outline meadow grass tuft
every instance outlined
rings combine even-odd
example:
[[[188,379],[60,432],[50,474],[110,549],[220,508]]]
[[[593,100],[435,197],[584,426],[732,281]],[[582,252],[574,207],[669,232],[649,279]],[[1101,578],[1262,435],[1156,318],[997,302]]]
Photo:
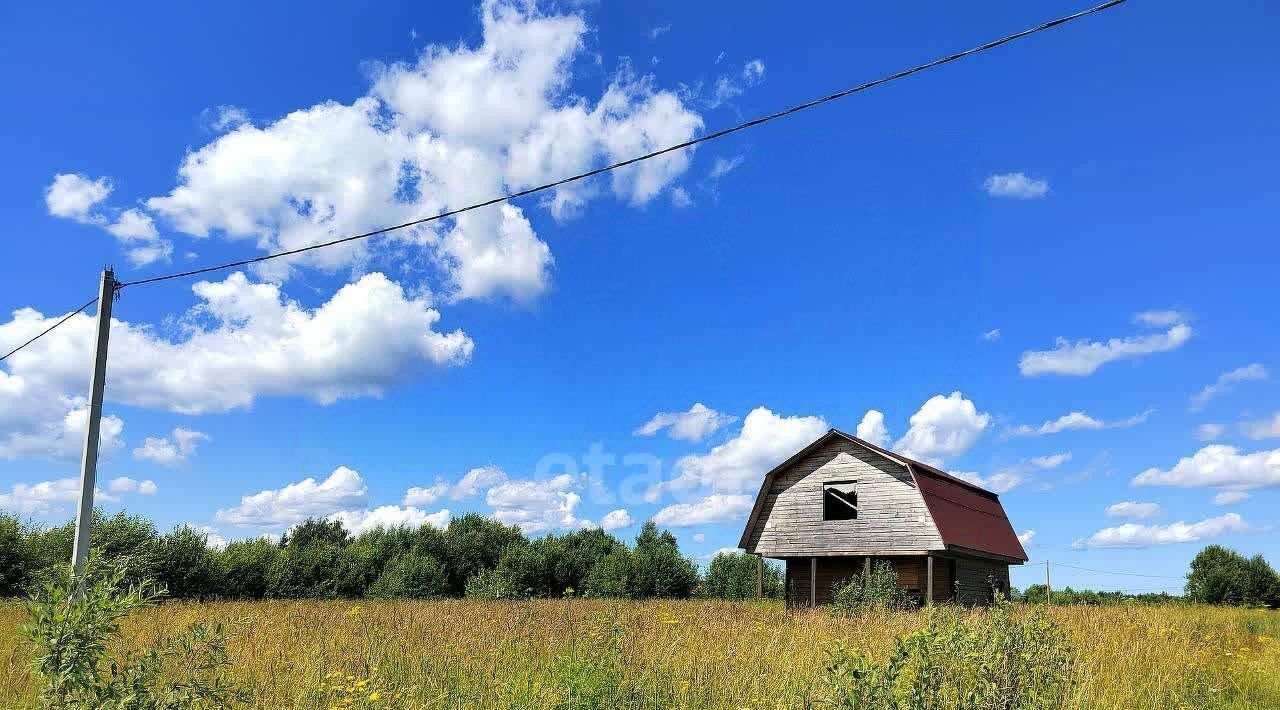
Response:
[[[925,612],[888,611],[843,618],[822,611],[788,614],[778,602],[568,600],[513,602],[461,600],[423,601],[287,601],[204,603],[170,602],[141,612],[125,620],[122,643],[142,649],[169,630],[198,622],[244,622],[229,646],[233,681],[252,690],[254,708],[450,708],[590,710],[596,708],[823,708],[832,702],[827,674],[834,648],[855,649],[872,662],[889,659],[898,637],[927,628]],[[1048,613],[1068,636],[1074,671],[1067,706],[1084,708],[1280,708],[1280,613],[1258,610],[1171,605],[1051,608]],[[18,630],[25,613],[19,603],[0,603],[0,707],[30,707],[41,690],[30,672],[30,652]],[[981,610],[954,610],[961,619],[989,613]],[[1014,606],[1015,617],[1038,611]]]

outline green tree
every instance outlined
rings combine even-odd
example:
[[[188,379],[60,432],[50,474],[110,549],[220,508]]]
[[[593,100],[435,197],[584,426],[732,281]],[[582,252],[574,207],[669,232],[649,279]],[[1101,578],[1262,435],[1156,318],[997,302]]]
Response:
[[[286,547],[297,548],[306,547],[314,543],[325,543],[344,547],[349,541],[349,534],[341,521],[308,518],[288,532],[282,537],[281,544]]]
[[[341,574],[342,578],[338,580],[338,593],[345,597],[358,597],[364,595],[392,561],[415,547],[417,537],[414,530],[401,526],[388,528],[379,527],[365,531],[350,542],[345,549]]]
[[[682,598],[690,596],[698,582],[697,569],[693,562],[681,554],[676,539],[669,531],[659,530],[653,521],[647,521],[637,537],[632,554],[631,596],[639,598]]]
[[[451,521],[445,532],[443,557],[449,578],[451,595],[462,596],[468,579],[479,572],[493,569],[509,546],[527,544],[527,540],[518,528],[505,525],[476,513],[469,513]]]
[[[1191,563],[1185,589],[1186,595],[1193,601],[1210,604],[1248,606],[1280,606],[1280,579],[1275,571],[1260,554],[1250,560],[1234,551],[1219,545],[1210,545],[1199,552]]]

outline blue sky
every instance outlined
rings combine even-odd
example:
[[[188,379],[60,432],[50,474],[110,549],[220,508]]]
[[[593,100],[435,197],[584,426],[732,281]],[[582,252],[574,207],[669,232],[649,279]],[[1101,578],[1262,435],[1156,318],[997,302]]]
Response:
[[[1280,370],[1274,309],[1280,102],[1272,73],[1278,10],[1258,1],[1210,15],[1193,2],[1134,2],[1106,14],[620,175],[445,225],[269,268],[127,289],[117,305],[106,406],[110,444],[100,471],[103,507],[145,513],[163,528],[192,522],[225,539],[279,532],[303,515],[340,515],[355,527],[481,511],[538,532],[602,523],[626,539],[656,515],[694,556],[733,546],[762,472],[828,426],[861,432],[997,489],[1033,560],[1172,577],[1209,540],[1280,559],[1273,527],[1280,476]],[[339,236],[465,204],[706,132],[1077,10],[1070,2],[900,5],[830,3],[787,14],[674,3],[507,6],[320,3],[303,8],[230,2],[216,8],[5,5],[1,51],[11,109],[0,115],[0,202],[9,218],[0,345],[18,341],[95,294],[99,268],[114,263],[125,281]],[[36,520],[61,522],[71,516],[92,326],[86,315],[0,367],[0,506]],[[1129,578],[1061,569],[1054,583],[1101,588],[1180,589],[1177,579]],[[1042,567],[1014,571],[1018,586],[1040,579]]]

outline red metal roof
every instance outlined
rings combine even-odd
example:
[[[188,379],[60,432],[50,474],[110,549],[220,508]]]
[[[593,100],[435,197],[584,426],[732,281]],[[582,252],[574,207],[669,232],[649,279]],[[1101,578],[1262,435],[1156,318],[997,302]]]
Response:
[[[956,484],[953,476],[937,476],[933,469],[916,470],[916,481],[941,536],[945,544],[999,555],[1024,561],[1028,558],[995,493],[979,492],[970,487]]]

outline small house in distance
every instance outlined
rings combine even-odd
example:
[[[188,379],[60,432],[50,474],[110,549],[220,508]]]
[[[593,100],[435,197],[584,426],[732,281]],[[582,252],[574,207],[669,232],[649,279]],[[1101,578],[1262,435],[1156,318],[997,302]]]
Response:
[[[833,590],[840,582],[870,569],[873,563],[883,560],[892,564],[902,588],[924,602],[990,603],[996,590],[1009,591],[1009,564],[1023,564],[1028,558],[1011,525],[996,494],[926,464],[904,457],[834,428],[766,474],[739,544],[747,553],[785,561],[785,590],[787,606],[809,606],[831,602]]]

